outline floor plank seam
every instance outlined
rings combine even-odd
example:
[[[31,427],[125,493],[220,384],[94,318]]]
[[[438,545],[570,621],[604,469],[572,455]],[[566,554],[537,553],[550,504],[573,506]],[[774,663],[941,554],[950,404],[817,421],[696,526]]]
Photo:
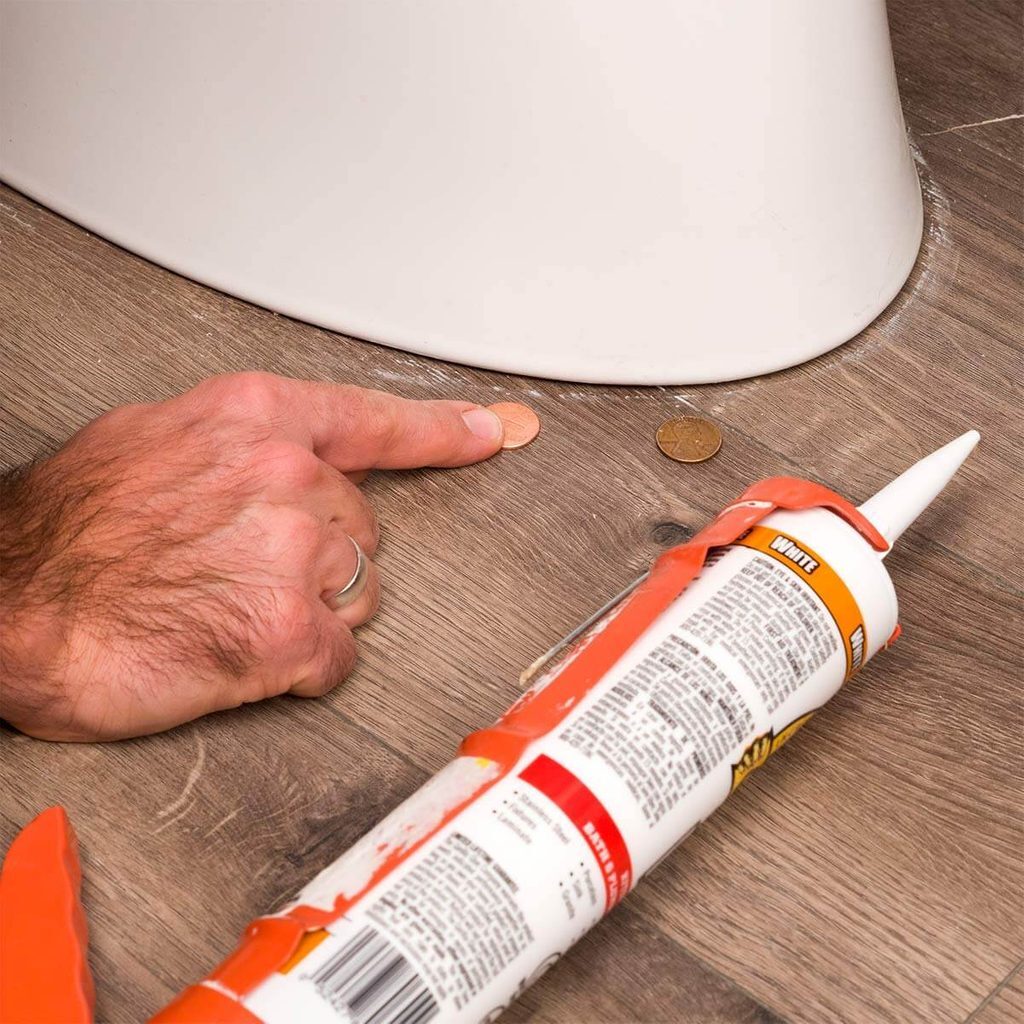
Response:
[[[921,535],[919,531],[912,528],[908,533],[908,538],[918,535],[918,539],[929,548],[949,559],[971,568],[985,578],[995,581],[1003,589],[1016,596],[1024,597],[1024,591],[1014,587],[1011,582],[993,574],[991,570],[975,562],[949,547],[929,537]],[[741,437],[755,447],[770,453],[780,460],[788,468],[793,470],[799,476],[830,487],[829,481],[815,474],[808,473],[806,469],[799,466],[789,457],[772,449],[767,443],[729,424],[728,431]],[[694,405],[694,409],[702,415],[709,415],[703,410],[698,409]]]
[[[1024,958],[1015,964],[1007,974],[970,1014],[964,1019],[963,1024],[971,1024],[977,1020],[980,1015],[1011,982],[1024,966]]]
[[[432,775],[430,769],[418,764],[406,753],[395,747],[387,740],[357,720],[328,701],[324,703],[332,715],[362,735],[380,745],[404,764],[415,771],[420,779],[420,785]]]
[[[1024,588],[1016,586],[1009,580],[994,573],[991,569],[981,566],[964,556],[959,552],[948,547],[928,536],[919,537],[923,549],[939,554],[951,562],[978,572],[983,579],[1002,592],[1019,599],[1024,597]]]
[[[710,975],[724,983],[738,993],[749,999],[751,1003],[770,1014],[777,1024],[790,1024],[790,1020],[780,1011],[752,992],[744,985],[686,945],[677,938],[646,918],[637,908],[633,912],[644,921],[647,926],[657,932]],[[623,904],[630,909],[632,904]]]

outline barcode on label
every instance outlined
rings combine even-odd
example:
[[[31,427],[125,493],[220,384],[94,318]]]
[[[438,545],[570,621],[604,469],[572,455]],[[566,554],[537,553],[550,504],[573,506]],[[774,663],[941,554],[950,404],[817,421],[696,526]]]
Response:
[[[425,1024],[439,1013],[438,1004],[426,984],[404,955],[372,927],[366,925],[336,953],[308,977],[322,995],[337,1010],[347,1015],[344,1019],[352,1024]]]

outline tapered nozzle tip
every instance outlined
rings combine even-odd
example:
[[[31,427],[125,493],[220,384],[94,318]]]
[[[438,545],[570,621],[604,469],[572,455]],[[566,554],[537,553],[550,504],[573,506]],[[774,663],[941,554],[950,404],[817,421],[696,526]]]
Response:
[[[949,482],[980,440],[978,430],[970,430],[916,463],[861,505],[860,510],[885,538],[891,546]]]

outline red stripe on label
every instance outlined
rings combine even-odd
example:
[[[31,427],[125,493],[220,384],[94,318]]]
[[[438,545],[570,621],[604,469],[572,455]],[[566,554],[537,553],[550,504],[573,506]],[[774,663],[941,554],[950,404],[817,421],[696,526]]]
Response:
[[[541,754],[518,775],[554,802],[574,824],[590,848],[596,859],[604,881],[606,896],[606,913],[630,890],[632,876],[631,858],[621,833],[608,812],[592,791],[572,773],[548,756]]]

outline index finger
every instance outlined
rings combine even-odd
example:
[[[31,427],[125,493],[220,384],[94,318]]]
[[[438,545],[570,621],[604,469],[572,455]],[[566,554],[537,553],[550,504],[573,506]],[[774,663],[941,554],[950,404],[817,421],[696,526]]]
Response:
[[[364,470],[462,466],[487,459],[500,449],[504,430],[498,415],[472,402],[439,400],[418,401],[375,390],[320,382],[288,381],[292,394],[288,396],[288,418],[319,457],[344,473]]]

